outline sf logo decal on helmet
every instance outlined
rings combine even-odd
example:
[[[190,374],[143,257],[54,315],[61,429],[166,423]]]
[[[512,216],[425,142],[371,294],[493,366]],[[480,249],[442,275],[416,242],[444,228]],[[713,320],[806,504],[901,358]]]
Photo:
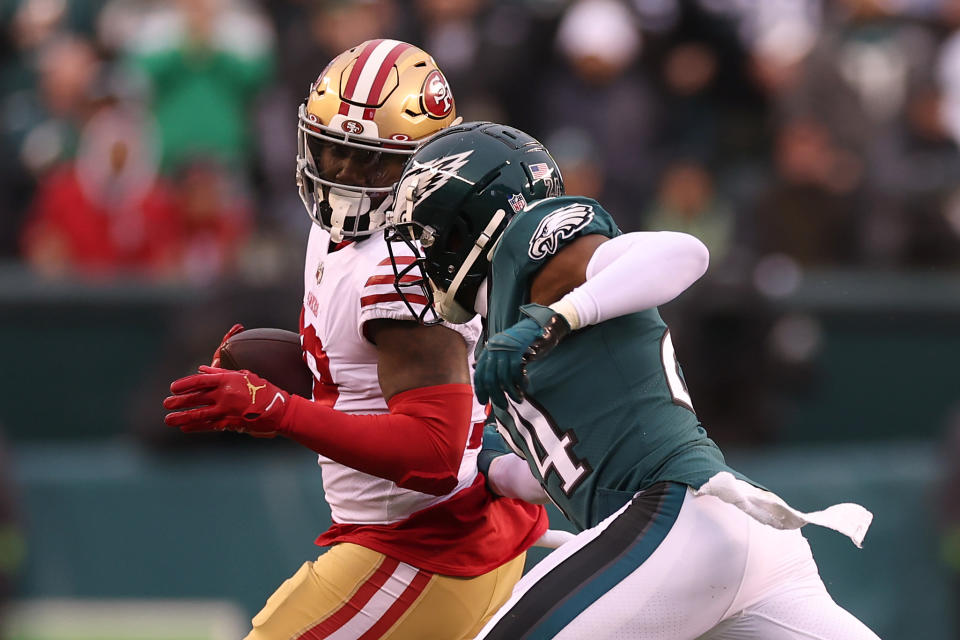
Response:
[[[576,232],[587,226],[593,219],[595,214],[591,205],[576,203],[558,209],[541,220],[530,241],[528,255],[536,261],[556,252],[562,240],[572,238]]]
[[[333,242],[349,239],[361,239],[384,229],[393,204],[394,191],[406,161],[416,150],[420,141],[451,125],[456,119],[455,103],[450,88],[432,57],[417,47],[393,39],[375,39],[363,43],[336,57],[311,86],[306,101],[300,106],[297,142],[297,167],[299,195],[308,214],[315,224],[328,231]]]
[[[341,128],[346,132],[352,134],[360,134],[364,131],[364,127],[361,123],[354,120],[346,120],[341,124]]]
[[[434,70],[427,77],[424,84],[423,98],[424,102],[423,106],[430,115],[436,118],[443,118],[449,114],[453,106],[452,99],[452,94],[448,83],[445,78],[439,70]]]

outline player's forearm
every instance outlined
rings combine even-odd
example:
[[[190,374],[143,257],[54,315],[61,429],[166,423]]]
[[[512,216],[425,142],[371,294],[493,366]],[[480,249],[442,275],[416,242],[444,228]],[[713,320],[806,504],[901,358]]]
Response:
[[[574,329],[658,306],[672,300],[705,273],[709,262],[709,252],[698,239],[687,234],[675,232],[637,232],[616,237],[600,245],[590,259],[584,283],[550,306],[565,317]]]
[[[514,454],[505,454],[497,457],[491,461],[487,473],[487,482],[490,489],[498,495],[510,498],[516,498],[535,504],[545,504],[550,501],[549,496],[539,482],[533,475],[526,461]]]
[[[472,388],[465,384],[448,384],[415,389],[396,394],[389,402],[390,413],[379,415],[352,415],[297,397],[292,397],[280,428],[281,433],[318,453],[345,465],[375,476],[388,479],[405,488],[435,495],[444,495],[456,487],[459,468],[471,421]]]

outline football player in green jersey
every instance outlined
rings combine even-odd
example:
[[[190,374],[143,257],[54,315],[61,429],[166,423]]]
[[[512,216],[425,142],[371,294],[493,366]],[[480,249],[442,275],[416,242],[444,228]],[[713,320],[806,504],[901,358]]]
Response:
[[[418,262],[395,261],[397,291],[419,282],[436,315],[421,314],[421,322],[466,322],[478,313],[486,318],[486,339],[474,374],[477,397],[490,402],[502,440],[488,432],[487,483],[500,495],[555,503],[582,532],[541,562],[519,583],[512,597],[478,637],[488,640],[556,638],[642,638],[646,640],[801,640],[866,640],[878,637],[828,596],[800,526],[812,522],[840,530],[859,546],[873,516],[859,505],[844,504],[806,515],[725,464],[722,453],[700,424],[658,306],[676,297],[707,270],[707,248],[690,235],[668,232],[623,234],[596,200],[564,195],[562,178],[548,150],[527,134],[501,124],[469,123],[445,130],[425,143],[409,161],[398,184],[391,239],[420,249]]]

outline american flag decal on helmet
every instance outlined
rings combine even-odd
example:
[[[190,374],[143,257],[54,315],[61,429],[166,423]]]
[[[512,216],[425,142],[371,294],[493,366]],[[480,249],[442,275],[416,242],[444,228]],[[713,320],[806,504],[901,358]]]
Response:
[[[530,172],[534,180],[541,180],[548,177],[552,174],[552,171],[547,163],[538,163],[529,165]]]

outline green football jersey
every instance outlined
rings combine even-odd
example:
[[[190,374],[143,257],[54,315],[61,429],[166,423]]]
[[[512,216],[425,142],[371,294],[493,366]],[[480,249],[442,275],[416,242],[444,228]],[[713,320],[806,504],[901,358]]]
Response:
[[[528,364],[525,400],[518,404],[507,398],[494,404],[494,413],[506,441],[526,460],[557,506],[580,528],[592,527],[626,503],[634,493],[660,481],[672,481],[698,488],[719,471],[729,471],[746,480],[726,465],[721,452],[698,421],[675,354],[668,329],[655,308],[611,319],[573,332],[547,356]],[[513,218],[494,250],[488,296],[487,335],[494,335],[521,320],[519,307],[529,302],[529,286],[540,266],[564,246],[582,235],[599,234],[613,238],[621,233],[608,213],[594,200],[579,196],[544,199]]]

